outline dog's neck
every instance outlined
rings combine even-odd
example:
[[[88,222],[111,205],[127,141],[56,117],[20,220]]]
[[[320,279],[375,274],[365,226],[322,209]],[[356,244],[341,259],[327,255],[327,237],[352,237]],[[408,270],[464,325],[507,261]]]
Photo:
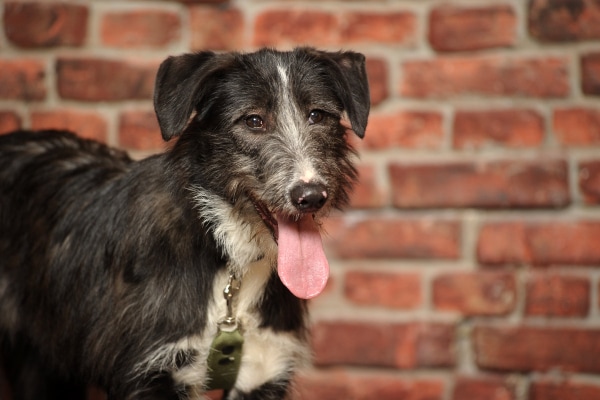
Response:
[[[217,244],[222,251],[224,256],[228,261],[229,272],[240,279],[245,275],[249,266],[257,261],[261,260],[274,268],[277,260],[277,246],[271,233],[265,225],[250,202],[240,205],[233,205],[217,195],[199,186],[195,186],[190,189],[192,194],[194,203],[203,224],[212,232]]]

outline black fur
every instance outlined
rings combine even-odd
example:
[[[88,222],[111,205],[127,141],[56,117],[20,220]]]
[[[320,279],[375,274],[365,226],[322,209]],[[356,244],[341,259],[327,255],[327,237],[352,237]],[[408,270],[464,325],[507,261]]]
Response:
[[[301,107],[317,107],[325,112],[324,122],[313,128],[314,142],[308,149],[331,194],[326,209],[343,206],[355,174],[340,117],[346,113],[356,135],[364,136],[369,104],[363,56],[355,53],[325,53],[306,48],[286,53],[267,50],[249,54],[203,52],[168,58],[161,66],[156,81],[155,107],[164,139],[178,138],[170,151],[135,162],[122,152],[62,131],[18,132],[0,137],[0,329],[3,365],[16,399],[82,398],[87,382],[106,388],[110,399],[185,399],[187,388],[175,382],[172,372],[190,365],[199,357],[193,350],[178,352],[171,371],[160,365],[141,374],[134,374],[140,362],[160,346],[202,333],[208,323],[207,315],[216,275],[225,269],[230,257],[214,235],[215,221],[204,220],[192,189],[198,187],[231,205],[242,224],[261,223],[251,198],[255,196],[271,210],[291,215],[295,212],[281,190],[289,162],[284,138],[276,138],[282,124],[276,112],[277,92],[272,78],[279,64],[289,67],[294,100]],[[258,306],[261,327],[305,339],[306,303],[292,295],[273,271]],[[230,399],[281,399],[287,393],[290,377],[282,371],[282,376],[249,392],[231,391]],[[260,134],[248,133],[243,120],[249,113],[264,115],[269,127]],[[257,232],[269,230],[262,223]],[[273,152],[280,152],[282,157],[272,158]]]

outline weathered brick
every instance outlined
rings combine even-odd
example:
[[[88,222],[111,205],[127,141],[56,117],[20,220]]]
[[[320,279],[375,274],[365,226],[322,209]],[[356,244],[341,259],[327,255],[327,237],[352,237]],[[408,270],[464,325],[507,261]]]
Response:
[[[553,114],[553,125],[554,131],[559,142],[565,146],[596,146],[600,145],[600,109],[582,108],[572,108],[556,109]]]
[[[22,124],[21,118],[17,113],[10,111],[0,111],[0,134],[9,132],[20,128]]]
[[[422,323],[395,324],[390,323],[328,321],[318,323],[314,326],[312,334],[312,341],[315,353],[315,365],[342,365],[375,366],[404,369],[423,367],[437,367],[454,365],[454,350],[452,346],[454,338],[454,327],[446,324]]]
[[[196,51],[209,49],[216,50],[235,50],[241,48],[245,45],[245,22],[243,13],[238,9],[229,7],[223,8],[210,7],[206,6],[193,6],[189,8],[191,35],[191,48]]]
[[[224,396],[224,390],[213,390],[211,391],[207,392],[203,395],[208,399],[206,400],[222,400]],[[104,399],[97,399],[100,400],[106,400]]]
[[[555,381],[536,381],[532,382],[529,388],[528,400],[595,400],[600,399],[600,386],[588,383],[569,381],[553,382]]]
[[[71,109],[59,109],[61,110],[39,111],[34,111],[31,115],[31,125],[32,129],[63,129],[71,131],[82,137],[106,142],[107,138],[107,123],[103,116],[96,112],[90,111],[83,111]]]
[[[590,53],[581,57],[581,87],[584,94],[591,95],[600,95],[600,53]]]
[[[13,43],[18,46],[27,48],[61,46],[80,46],[84,44],[86,38],[88,19],[88,7],[61,2],[17,2],[7,2],[4,7],[4,28],[7,38]]]
[[[96,58],[76,58],[60,57],[56,65],[58,84],[58,90],[61,97],[65,99],[85,101],[114,101],[136,99],[151,99],[153,94],[155,77],[158,66],[158,62],[141,62],[121,60],[111,60]]]
[[[316,46],[326,46],[336,44],[339,40],[339,19],[335,14],[323,11],[305,10],[268,10],[256,16],[255,25],[254,37],[253,41],[255,46],[287,46],[311,43]]]
[[[214,4],[212,5],[221,4],[225,4],[230,2],[232,0],[173,0],[181,3],[190,4]]]
[[[514,11],[510,6],[500,5],[493,5],[485,7],[475,7],[469,8],[444,5],[434,9],[429,16],[429,41],[434,49],[440,51],[466,51],[498,47],[507,47],[515,44],[516,36],[517,18]]]
[[[585,204],[600,204],[600,161],[592,161],[582,162],[579,164],[578,177],[579,188]]]
[[[573,265],[600,265],[600,246],[598,246],[597,239],[600,235],[600,221],[589,220],[559,221],[530,221],[526,222],[516,221],[489,222],[484,224],[480,231],[477,246],[477,257],[482,264],[517,264],[530,263],[536,265],[550,265],[554,264]]]
[[[548,42],[558,42],[582,40],[596,39],[600,38],[600,5],[597,1],[577,0],[570,0],[566,1],[560,0],[533,0],[529,2],[528,23],[529,31],[532,36],[541,41]]]
[[[372,107],[378,105],[389,97],[389,76],[388,65],[385,60],[377,58],[367,57],[366,64],[366,68],[368,77],[371,103]]]
[[[456,378],[451,400],[516,400],[516,388],[512,383],[505,379],[497,377],[465,376],[460,376]]]
[[[404,112],[386,113],[373,113],[370,117],[365,138],[358,147],[361,148],[383,150],[396,147],[401,148],[412,148],[439,149],[442,145],[444,140],[443,121],[443,117],[440,113],[433,111],[402,111]]]
[[[0,59],[0,90],[0,99],[9,99],[30,101],[39,100],[43,100],[46,96],[47,91],[45,81],[46,72],[45,71],[45,65],[40,61],[32,59],[21,59],[5,60]]]
[[[356,304],[368,306],[376,306],[392,308],[405,309],[417,308],[421,305],[423,296],[421,292],[421,275],[417,273],[393,273],[365,271],[350,271],[346,273],[344,290],[346,297]]]
[[[357,168],[359,175],[359,179],[352,192],[350,195],[350,206],[353,208],[378,208],[389,204],[389,193],[386,186],[379,183],[376,174],[376,170],[374,165],[360,164]]]
[[[271,9],[260,13],[256,18],[254,32],[254,46],[284,46],[308,44],[315,46],[339,46],[347,44],[372,43],[384,44],[405,45],[412,43],[415,35],[416,19],[412,13],[406,12],[345,12],[335,13],[301,9],[275,10]]]
[[[395,45],[402,44],[411,44],[415,38],[416,30],[416,16],[409,12],[390,11],[385,13],[361,11],[359,12],[350,12],[342,14],[340,24],[341,29],[339,33],[339,44],[371,43]]]
[[[565,317],[578,316],[582,317],[588,314],[590,304],[590,283],[589,278],[581,276],[572,276],[546,272],[542,273],[538,272],[528,278],[526,291],[527,293],[525,311],[526,315],[539,316],[554,316]]]
[[[118,131],[119,145],[126,148],[138,150],[156,150],[165,148],[165,143],[162,138],[157,119],[153,111],[142,111],[135,110],[123,112],[119,118],[119,126]]]
[[[481,325],[474,328],[472,337],[476,363],[480,368],[504,371],[542,371],[559,370],[573,372],[585,372],[596,373],[600,372],[600,330],[596,329],[576,328],[565,328],[522,326],[505,326]]]
[[[343,258],[397,258],[420,259],[457,259],[460,255],[460,225],[457,221],[426,218],[419,219],[415,218],[409,219],[376,217],[372,218],[335,218],[331,217],[325,223],[325,229],[329,234],[323,238],[331,254]]]
[[[454,346],[455,338],[455,326],[451,324],[427,322],[418,323],[417,336],[417,365],[424,368],[446,368],[455,366],[456,359]]]
[[[569,204],[568,170],[566,162],[562,160],[537,161],[503,160],[502,161],[458,162],[431,164],[393,164],[389,167],[392,186],[392,201],[395,206],[405,208],[450,207],[471,207],[494,208],[521,207],[563,207]]]
[[[446,311],[454,311],[469,315],[504,315],[514,310],[517,297],[515,277],[510,273],[490,271],[478,271],[476,272],[450,272],[439,275],[433,280],[433,302],[436,309]]]
[[[525,109],[508,109],[504,110],[460,110],[456,112],[453,125],[453,146],[458,149],[477,149],[498,146],[512,148],[527,148],[540,146],[544,139],[544,125],[543,118],[537,111]]]
[[[350,373],[339,371],[318,371],[299,375],[294,384],[295,392],[291,400],[339,399],[348,400],[369,400],[373,399],[384,400],[439,400],[443,399],[444,384],[442,380],[421,378],[404,379],[383,374],[373,375]]]
[[[101,38],[102,44],[113,47],[128,48],[151,47],[163,47],[174,43],[181,38],[181,22],[178,14],[174,12],[159,10],[142,9],[129,11],[109,12],[102,16],[101,25]]]
[[[568,61],[564,58],[557,57],[535,58],[525,58],[490,56],[475,56],[467,58],[440,58],[429,60],[416,60],[404,62],[402,66],[402,79],[400,83],[400,92],[402,96],[420,98],[446,98],[456,96],[472,96],[476,95],[495,96],[506,96],[552,98],[566,97],[569,93],[570,89],[568,77]]]

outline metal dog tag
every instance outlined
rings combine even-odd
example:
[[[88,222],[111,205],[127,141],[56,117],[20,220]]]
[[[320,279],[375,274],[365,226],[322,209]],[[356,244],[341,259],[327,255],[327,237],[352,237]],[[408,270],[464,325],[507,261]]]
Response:
[[[208,390],[222,389],[229,390],[234,387],[240,367],[242,354],[242,350],[244,339],[238,328],[232,331],[226,331],[220,330],[211,345],[210,352],[207,361],[209,379],[208,386]]]
[[[218,332],[211,345],[209,355],[207,359],[208,377],[208,390],[223,389],[227,391],[234,387],[241,365],[242,349],[244,340],[238,320],[235,318],[234,305],[234,298],[240,290],[240,282],[236,280],[231,273],[228,282],[223,292],[224,298],[226,301],[226,316],[218,324]]]

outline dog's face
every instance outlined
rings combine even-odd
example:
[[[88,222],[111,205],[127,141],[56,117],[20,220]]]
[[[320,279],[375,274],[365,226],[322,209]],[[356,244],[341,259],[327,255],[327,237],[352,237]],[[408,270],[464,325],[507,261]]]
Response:
[[[250,202],[280,243],[286,240],[288,220],[298,224],[302,221],[313,231],[312,215],[326,214],[331,208],[339,208],[347,202],[348,192],[356,175],[346,135],[350,130],[360,137],[364,136],[369,110],[369,94],[363,55],[354,52],[332,53],[303,48],[288,52],[264,50],[248,54],[229,53],[217,54],[206,52],[169,58],[161,66],[158,74],[155,95],[155,107],[163,136],[167,140],[180,135],[179,141],[195,147],[199,163],[202,167],[202,185],[219,193],[231,203]]]

